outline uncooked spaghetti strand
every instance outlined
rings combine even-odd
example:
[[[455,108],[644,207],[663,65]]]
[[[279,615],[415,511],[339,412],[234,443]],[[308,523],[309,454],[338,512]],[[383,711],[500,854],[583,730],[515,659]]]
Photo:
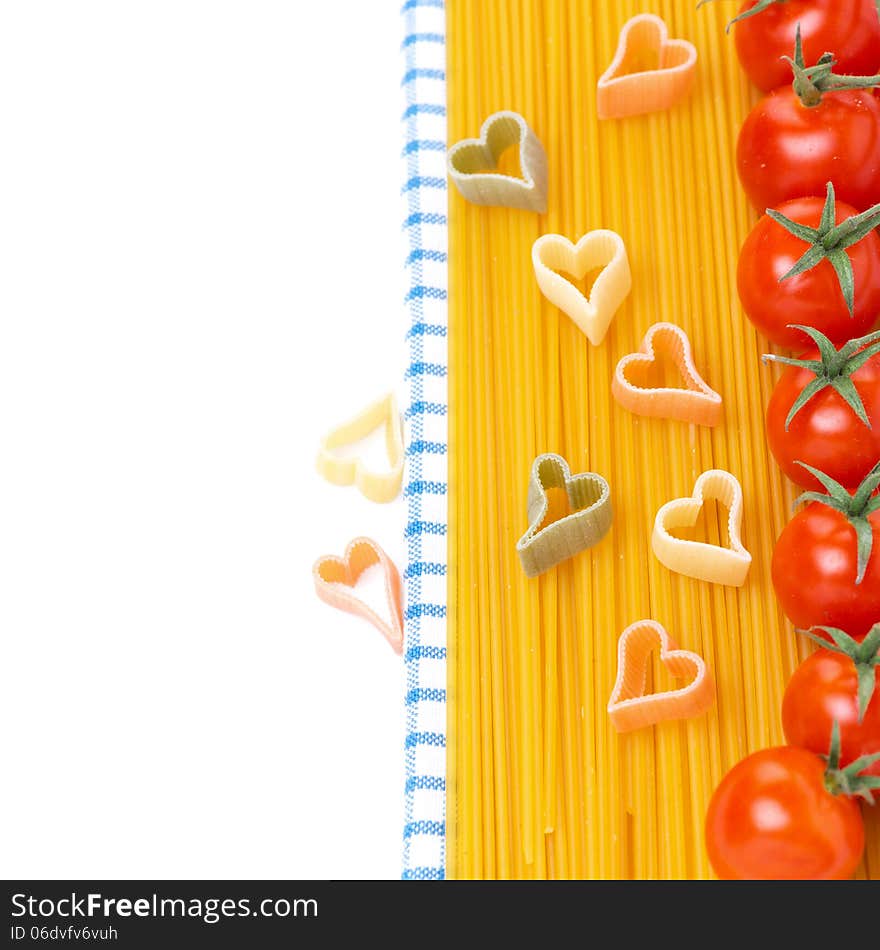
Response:
[[[682,841],[681,823],[686,806],[681,793],[687,782],[683,781],[679,723],[662,723],[653,730],[655,776],[656,854],[655,876],[667,879],[682,879],[686,874],[686,849],[674,845],[674,841]],[[653,182],[650,191],[657,198],[649,214],[656,214],[658,222],[668,223],[669,207],[665,190],[658,178],[667,158],[667,147],[663,115],[650,115],[646,120],[648,140],[652,143],[656,161],[652,163]],[[687,578],[670,576],[655,564],[656,578],[652,579],[651,594],[652,616],[669,618],[666,622],[674,632],[675,641],[680,643],[687,632],[686,626],[678,630],[680,613],[673,607],[672,588],[677,590],[691,582]],[[653,268],[655,294],[661,308],[657,319],[668,321],[678,307],[678,290],[675,280],[668,267],[668,256],[658,247],[658,267]],[[679,452],[668,457],[665,473],[658,473],[658,481],[665,486],[662,493],[674,497],[672,486],[683,484],[683,459]],[[657,419],[648,429],[651,435],[651,457],[659,457],[670,425],[681,425]],[[656,653],[653,659],[653,683],[655,691],[662,690],[667,675]]]
[[[520,772],[523,791],[521,843],[529,877],[542,877],[545,857],[541,820],[541,705],[538,687],[538,655],[539,604],[524,578],[517,578],[514,585],[517,604],[516,631],[520,669],[518,696],[521,746]],[[537,452],[534,429],[535,389],[532,347],[533,333],[521,276],[527,257],[524,253],[524,223],[518,219],[511,230],[511,260],[503,263],[510,282],[511,331],[514,341],[514,359],[511,370],[517,383],[514,388],[514,409],[520,422],[516,428],[515,449],[516,471],[526,472]],[[520,69],[514,72],[514,100],[525,114],[530,114],[527,91],[532,84],[533,67],[528,44],[523,43],[523,13],[520,2],[512,4],[511,29],[506,39],[506,63],[520,63]]]
[[[578,565],[575,571],[575,618],[578,625],[579,671],[577,691],[583,712],[583,722],[581,730],[583,805],[586,821],[586,851],[584,862],[588,877],[602,877],[605,865],[601,855],[606,841],[602,787],[604,764],[600,758],[600,734],[608,730],[604,707],[597,699],[605,684],[597,672],[596,653],[596,622],[590,588],[589,569]],[[589,77],[596,78],[603,67],[599,67],[595,46],[599,20],[592,5],[582,28],[573,30],[578,36],[578,56],[572,59],[571,85],[580,91],[584,108],[578,113],[573,126],[573,147],[585,170],[587,199],[574,205],[577,225],[574,236],[608,223],[602,216],[603,184],[594,91]],[[591,407],[587,395],[589,380],[588,346],[573,325],[563,326],[569,340],[563,348],[565,365],[571,367],[567,377],[567,400],[575,414],[574,447],[585,464],[592,470],[593,461],[589,455],[589,424]],[[578,10],[576,4],[571,10],[574,24],[578,24]]]
[[[549,344],[545,340],[540,305],[536,296],[532,277],[527,266],[518,271],[523,303],[522,315],[531,327],[532,405],[543,407],[543,411],[533,412],[535,454],[548,444],[548,417],[558,413],[558,406],[551,410],[548,405],[554,397],[545,373],[547,364],[542,355]],[[544,129],[548,123],[548,109],[545,84],[539,81],[543,74],[545,24],[543,18],[544,10],[541,0],[531,0],[523,5],[519,36],[523,61],[530,63],[529,76],[534,78],[521,91],[524,107],[539,128]],[[547,715],[542,686],[544,665],[544,638],[540,627],[529,625],[528,636],[530,647],[532,698],[538,715],[534,718],[536,732],[536,753],[535,764],[539,779],[538,790],[543,800],[544,736],[543,725]],[[529,260],[532,246],[544,227],[536,215],[522,217],[520,260]],[[546,853],[542,847],[542,822],[544,809],[542,801],[536,818],[537,832],[535,847],[540,859]],[[552,582],[546,591],[551,603],[546,613],[556,619],[555,592]],[[514,45],[510,61],[514,63],[518,48]],[[553,791],[554,805],[548,811],[555,812],[555,791]],[[542,874],[539,860],[535,873]],[[551,699],[555,701],[557,692],[553,689]]]
[[[512,847],[511,800],[510,774],[517,775],[508,752],[510,723],[510,660],[506,632],[510,627],[510,614],[504,593],[517,566],[513,562],[513,545],[505,535],[520,514],[507,491],[498,491],[502,481],[499,477],[509,463],[509,413],[502,408],[507,404],[507,362],[504,349],[508,336],[502,305],[507,289],[494,268],[486,267],[487,283],[490,289],[484,308],[490,333],[491,344],[486,350],[490,364],[483,372],[497,407],[493,431],[488,436],[494,440],[494,463],[487,475],[487,483],[497,494],[494,505],[491,497],[486,500],[495,534],[488,552],[487,565],[497,565],[497,571],[488,570],[489,594],[498,607],[492,614],[492,652],[490,670],[493,692],[493,737],[495,757],[495,796],[498,862],[497,877],[508,879],[512,874],[511,855],[516,855],[518,848]],[[504,25],[495,19],[495,27],[483,36],[491,36],[490,56],[482,57],[483,82],[489,93],[490,108],[494,111],[510,103],[509,92],[501,88],[506,82],[506,72],[491,68],[503,55]],[[484,249],[485,259],[509,259],[507,228],[495,229],[491,245]],[[498,209],[509,216],[510,210]]]
[[[459,440],[459,414],[467,411],[461,385],[464,369],[456,347],[462,329],[460,325],[460,311],[457,305],[459,276],[463,271],[456,258],[462,249],[459,230],[455,228],[456,220],[450,207],[448,229],[448,339],[449,343],[448,396],[449,496],[448,505],[447,634],[447,670],[446,821],[446,876],[454,879],[459,873],[461,829],[459,823],[460,784],[462,779],[459,768],[461,695],[458,677],[460,667],[457,651],[457,635],[463,590],[462,573],[465,559],[459,545],[459,496],[460,488],[459,463],[465,454]],[[451,76],[460,74],[456,54],[460,47],[460,18],[452,13],[457,11],[457,0],[450,0],[447,16],[447,73]],[[454,85],[450,82],[448,92],[448,131],[451,137],[455,134],[454,121],[458,114],[453,97]]]
[[[686,819],[690,830],[684,833],[689,845],[685,850],[689,876],[706,877],[710,871],[702,842],[704,817],[710,794],[720,776],[720,753],[717,738],[717,703],[707,715],[688,720],[683,724],[685,732],[686,768],[689,783]],[[697,620],[708,615],[707,601],[702,600],[706,585],[689,582],[680,585],[676,615],[691,618],[686,630],[682,630],[680,639],[702,656],[711,670],[715,668],[712,628]],[[683,256],[677,254],[669,264],[674,271],[680,293],[673,305],[672,318],[680,311],[699,351],[703,353],[702,338],[706,322],[700,318],[700,310],[697,302],[700,277]],[[681,175],[678,190],[679,200],[672,202],[671,214],[675,234],[693,233],[693,209],[698,205],[694,193],[695,175]],[[710,431],[701,427],[698,432],[690,431],[695,441],[696,465],[685,465],[677,471],[675,481],[692,484],[700,472],[713,467]],[[671,159],[677,169],[687,167],[684,134],[675,134],[674,121],[669,115]],[[707,93],[701,88],[688,105],[689,112],[703,108],[702,98]],[[690,237],[689,242],[693,247],[696,238]],[[709,727],[714,717],[714,731]]]
[[[475,413],[482,423],[478,444],[481,450],[477,467],[478,521],[482,529],[477,549],[485,551],[487,556],[479,573],[480,625],[481,734],[483,747],[484,815],[484,877],[497,877],[496,860],[500,830],[498,826],[498,793],[496,782],[506,786],[506,773],[497,773],[498,741],[495,735],[496,724],[502,728],[497,712],[503,700],[503,683],[495,681],[493,662],[497,664],[499,641],[495,633],[498,620],[498,564],[499,534],[495,490],[498,461],[496,455],[497,398],[491,389],[493,360],[496,340],[491,314],[495,299],[492,281],[488,278],[479,285],[482,292],[478,312],[487,315],[483,322],[484,329],[473,349],[475,375],[479,385],[495,398],[477,398]],[[478,252],[484,260],[492,259],[493,245],[491,229],[493,210],[481,215],[481,234]],[[489,56],[478,58],[480,83],[488,95],[486,110],[495,111]],[[473,14],[473,29],[476,36],[484,36],[482,9],[476,4]],[[502,850],[508,851],[506,839]]]
[[[691,784],[690,833],[691,875],[708,877],[711,871],[703,841],[704,818],[710,795],[722,775],[721,746],[719,738],[718,703],[716,697],[716,704],[707,715],[687,722],[689,769]],[[686,294],[685,307],[691,318],[690,327],[697,336],[701,354],[707,325],[701,318],[698,277],[684,260],[679,265]],[[695,191],[695,176],[683,176],[682,184],[687,198],[677,206],[679,226],[682,232],[694,233],[692,209],[699,206]],[[714,630],[705,624],[695,624],[696,647],[712,670],[717,670]],[[686,608],[690,617],[697,619],[708,615],[705,585],[689,584]],[[699,434],[700,444],[700,471],[716,467],[712,452],[712,436],[709,430],[701,429]],[[673,137],[674,160],[683,162],[688,154],[685,133]],[[729,76],[738,66],[733,45],[726,46],[725,74]],[[714,27],[719,34],[723,26],[721,9],[717,8],[706,12],[717,18]],[[696,237],[690,237],[691,247],[696,245]],[[699,473],[694,469],[690,474],[695,479]],[[703,96],[710,94],[710,89],[704,89]],[[689,123],[684,126],[683,133],[689,129]]]
[[[560,720],[558,699],[559,679],[557,660],[558,650],[557,569],[545,573],[541,578],[541,595],[543,616],[544,688],[544,815],[545,833],[554,827],[559,777],[557,764],[558,746],[556,735]],[[538,439],[542,451],[558,452],[562,449],[560,427],[561,393],[559,383],[559,311],[542,297],[538,303],[538,345],[543,361],[543,383],[541,387],[545,412],[541,414],[546,418],[545,437]],[[564,66],[564,60],[553,64],[545,57],[542,65],[540,58],[536,62],[544,67],[542,87],[547,90],[546,118],[541,129],[547,143],[548,164],[558,193],[561,185],[568,180],[564,161],[565,151],[564,120],[560,114],[562,104],[558,92],[554,65]],[[564,42],[561,4],[554,4],[546,10],[546,46],[555,48]],[[549,205],[544,227],[547,233],[562,232],[566,202],[559,197]]]
[[[459,632],[467,587],[464,582],[467,558],[461,544],[461,469],[467,458],[467,449],[460,436],[464,429],[460,416],[467,412],[465,363],[461,358],[461,337],[466,332],[460,305],[459,279],[465,272],[464,262],[459,262],[458,256],[465,253],[463,225],[451,202],[448,211],[448,274],[449,278],[448,337],[449,342],[448,413],[450,490],[448,516],[447,640],[447,678],[446,875],[452,878],[461,877],[463,831],[461,821],[464,776],[461,767],[462,743],[463,739],[461,722],[464,706],[461,678],[462,666],[458,653]],[[450,0],[447,18],[447,72],[450,77],[464,77],[464,64],[459,62],[459,53],[463,46],[461,7],[457,0]],[[450,81],[447,94],[448,134],[453,140],[459,130],[456,124],[461,111],[457,108],[456,85]]]
[[[467,798],[469,813],[465,824],[467,865],[463,868],[467,878],[481,878],[483,874],[482,814],[484,777],[482,771],[482,749],[480,733],[480,678],[478,637],[479,615],[479,593],[468,598],[468,608],[462,633],[465,645],[467,712],[464,724],[468,755],[464,758],[471,789]],[[478,468],[483,458],[478,429],[473,421],[481,395],[481,383],[472,367],[468,375],[468,404],[471,409],[467,418],[469,471]],[[469,282],[466,291],[466,314],[469,366],[473,367],[474,355],[481,343],[479,322],[480,304],[477,282]],[[479,257],[479,217],[485,210],[467,203],[464,209],[466,224],[466,245],[469,255]],[[472,489],[465,496],[465,522],[468,541],[473,544],[472,530],[479,514]],[[477,61],[477,50],[472,21],[468,22],[468,63],[470,69]],[[468,125],[479,123],[481,97],[476,96],[468,104]],[[466,580],[476,591],[479,583],[479,562],[470,558],[470,572]]]
[[[770,716],[778,717],[778,706],[771,712],[767,679],[762,672],[767,668],[764,658],[767,639],[779,633],[765,629],[757,584],[747,584],[736,596],[742,651],[743,676],[746,682],[754,685],[750,703],[747,708],[746,729],[750,751],[770,744]],[[724,266],[718,268],[716,284],[716,304],[721,318],[718,322],[719,335],[728,357],[724,370],[727,392],[733,394],[738,413],[749,419],[762,418],[753,387],[747,384],[758,358],[754,340],[745,341],[742,334],[733,332],[733,321],[740,318],[730,302],[736,299],[735,284]],[[755,474],[768,471],[767,465],[755,467],[755,447],[766,453],[760,422],[756,431],[747,421],[740,439],[731,439],[728,448],[733,470],[739,473],[752,500],[763,494],[766,476],[759,481]],[[733,152],[735,143],[727,140],[725,120],[719,109],[706,127],[708,152],[717,156],[717,168],[727,181],[733,173]],[[719,187],[712,192],[713,243],[727,241],[735,228],[732,189]],[[750,542],[754,551],[753,572],[759,575],[762,570],[764,553],[770,540],[764,538],[763,519],[756,519],[751,529],[757,537]],[[707,48],[713,48],[712,36],[707,38]]]
[[[584,768],[581,748],[583,723],[579,712],[585,704],[579,699],[580,679],[576,674],[580,660],[578,637],[582,619],[576,608],[575,572],[570,562],[559,567],[558,634],[561,705],[558,720],[564,753],[556,781],[562,786],[568,842],[569,876],[584,877],[587,873],[585,858]],[[547,48],[558,51],[558,57],[545,57],[545,86],[548,96],[548,113],[558,131],[559,145],[555,164],[559,195],[558,212],[547,224],[547,232],[578,238],[576,218],[582,207],[574,196],[579,189],[583,193],[583,175],[578,174],[573,158],[573,140],[577,115],[573,112],[570,77],[576,65],[572,61],[573,39],[580,31],[571,29],[572,6],[567,0],[562,0],[552,8],[545,11],[548,28]],[[553,384],[551,390],[562,411],[550,417],[550,444],[559,444],[567,458],[584,459],[577,437],[578,393],[583,380],[574,374],[575,353],[585,354],[585,343],[580,333],[556,307],[544,302],[543,318],[547,328],[548,348]]]

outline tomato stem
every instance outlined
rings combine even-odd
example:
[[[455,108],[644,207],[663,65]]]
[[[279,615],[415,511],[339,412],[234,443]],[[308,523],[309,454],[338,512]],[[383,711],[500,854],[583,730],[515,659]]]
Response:
[[[800,330],[813,339],[819,351],[820,359],[802,359],[766,354],[761,358],[766,362],[775,362],[800,368],[813,373],[815,377],[801,392],[791,407],[785,422],[785,430],[787,431],[800,410],[816,395],[829,387],[835,390],[867,428],[871,429],[872,425],[861,397],[851,378],[854,373],[880,352],[880,330],[849,341],[839,349],[835,348],[831,341],[816,328],[803,325],[789,324],[788,328]]]
[[[856,534],[857,546],[857,570],[856,585],[860,584],[864,578],[871,555],[873,544],[873,529],[869,517],[880,509],[880,495],[874,494],[880,484],[880,460],[869,472],[854,493],[851,493],[839,483],[826,474],[802,461],[796,463],[811,473],[825,488],[827,493],[812,491],[805,492],[795,500],[794,507],[804,502],[817,502],[841,513],[849,522]]]
[[[875,671],[880,664],[880,623],[876,623],[861,643],[856,641],[841,629],[827,626],[815,626],[808,630],[797,631],[817,643],[824,649],[849,657],[855,666],[858,680],[858,721],[861,723],[876,690],[877,681]],[[823,631],[831,641],[813,632],[815,630]]]
[[[824,781],[826,791],[835,796],[842,794],[851,797],[862,797],[869,805],[874,803],[873,791],[880,789],[880,776],[869,776],[861,774],[867,769],[880,760],[880,752],[863,756],[855,760],[844,768],[840,768],[841,743],[839,722],[835,719],[832,726],[829,754],[825,758],[827,765]]]
[[[732,18],[727,24],[725,32],[729,33],[731,28],[734,24],[759,14],[774,4],[779,3],[786,2],[786,0],[757,0],[757,2],[749,9]],[[696,7],[698,8],[711,0],[700,0]],[[880,0],[876,1],[880,4]]]
[[[820,105],[824,92],[852,89],[868,89],[880,85],[880,75],[862,76],[836,75],[832,70],[836,62],[832,53],[825,52],[813,66],[806,67],[803,55],[801,32],[799,23],[796,29],[794,57],[782,57],[790,66],[794,75],[792,88],[805,107],[812,108]]]
[[[826,186],[826,199],[818,228],[813,228],[791,219],[774,209],[766,208],[766,214],[792,235],[810,245],[808,249],[789,271],[780,278],[779,283],[810,270],[826,259],[833,267],[850,316],[854,317],[854,299],[855,289],[852,263],[846,250],[863,240],[880,222],[880,202],[863,212],[855,214],[836,224],[836,198],[833,184],[830,180]]]

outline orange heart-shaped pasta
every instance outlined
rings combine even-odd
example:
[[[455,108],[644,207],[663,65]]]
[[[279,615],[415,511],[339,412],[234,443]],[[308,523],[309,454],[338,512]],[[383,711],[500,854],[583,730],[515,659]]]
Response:
[[[687,40],[669,39],[667,25],[660,17],[653,14],[641,14],[629,20],[622,29],[614,58],[597,83],[597,110],[599,119],[618,118],[667,109],[679,102],[690,92],[694,80],[697,58],[696,48]]]
[[[690,718],[705,712],[714,702],[714,681],[703,659],[694,652],[678,649],[663,626],[656,622],[645,620],[632,624],[621,634],[618,645],[618,669],[617,678],[607,708],[612,724],[618,732],[627,732],[669,720]],[[652,651],[659,642],[660,660],[673,676],[689,681],[680,688],[646,695],[648,663]]]
[[[639,415],[674,419],[709,426],[716,426],[721,418],[722,401],[720,395],[708,386],[696,369],[689,337],[681,328],[671,323],[658,323],[650,327],[643,340],[639,352],[624,356],[617,365],[612,382],[612,392],[616,400],[629,411]],[[679,387],[644,387],[633,382],[634,370],[647,369],[656,364],[661,355],[667,357],[676,368],[683,385]]]
[[[403,628],[401,582],[397,568],[378,544],[366,537],[358,537],[349,543],[342,558],[331,555],[323,556],[316,561],[313,568],[313,577],[317,595],[323,601],[333,607],[366,619],[381,632],[395,652],[401,655],[403,643]],[[363,601],[354,594],[352,590],[365,570],[377,563],[381,566],[384,576],[386,598],[390,613],[390,621],[384,620]]]

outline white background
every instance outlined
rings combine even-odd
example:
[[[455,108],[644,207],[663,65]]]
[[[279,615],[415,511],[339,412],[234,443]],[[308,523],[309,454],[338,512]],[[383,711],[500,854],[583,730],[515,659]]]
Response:
[[[402,662],[372,628],[317,601],[310,566],[321,553],[340,553],[351,536],[371,533],[401,564],[404,503],[381,506],[321,481],[313,467],[319,436],[400,381],[404,365],[403,252],[400,234],[400,3],[194,0],[21,0],[0,5],[0,594],[2,763],[0,877],[116,878],[399,877],[402,853],[404,686]]]

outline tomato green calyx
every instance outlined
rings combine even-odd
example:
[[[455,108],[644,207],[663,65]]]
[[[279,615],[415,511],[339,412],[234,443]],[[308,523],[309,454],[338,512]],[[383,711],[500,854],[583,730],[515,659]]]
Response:
[[[766,362],[775,362],[801,368],[813,373],[815,377],[801,392],[791,407],[785,422],[785,431],[788,431],[792,422],[800,410],[817,394],[830,387],[836,391],[869,430],[872,426],[861,397],[850,376],[880,352],[880,330],[849,341],[838,350],[824,334],[815,328],[803,325],[789,324],[788,328],[800,330],[812,338],[820,352],[820,359],[802,359],[766,354],[761,358]]]
[[[796,462],[808,471],[825,487],[827,494],[815,491],[808,491],[799,496],[794,503],[794,507],[805,502],[817,502],[838,511],[849,521],[856,533],[857,543],[857,570],[856,585],[860,584],[864,578],[871,555],[873,543],[873,529],[868,517],[880,509],[880,496],[874,494],[880,483],[880,460],[875,465],[853,494],[831,477],[804,462]]]
[[[727,24],[726,31],[728,34],[733,25],[758,14],[777,3],[785,2],[785,0],[757,0],[757,2],[749,9],[732,18]],[[696,7],[698,8],[711,0],[700,0]]]
[[[841,750],[839,722],[835,719],[832,728],[830,747],[828,756],[824,757],[827,763],[824,781],[826,791],[835,796],[862,797],[869,805],[874,803],[873,791],[880,789],[880,776],[869,776],[860,774],[880,760],[880,752],[863,756],[855,760],[844,768],[840,768],[840,758]]]
[[[803,55],[800,24],[797,24],[794,57],[782,57],[790,66],[794,75],[792,88],[804,106],[810,108],[817,106],[821,103],[823,93],[851,89],[869,89],[880,85],[880,75],[862,76],[836,75],[832,70],[836,62],[832,53],[825,52],[813,66],[806,67]]]
[[[876,686],[875,670],[880,664],[880,621],[872,629],[860,644],[843,631],[837,628],[825,626],[815,626],[809,630],[799,630],[798,632],[814,641],[824,649],[849,657],[854,663],[858,678],[858,721],[861,723],[875,692]],[[833,642],[813,632],[815,630],[823,631]]]
[[[854,317],[854,280],[852,264],[846,249],[858,243],[880,224],[880,203],[863,212],[851,216],[836,225],[836,202],[833,184],[829,181],[826,188],[826,200],[818,228],[813,228],[790,219],[774,209],[766,209],[766,214],[792,235],[810,245],[808,249],[789,271],[780,278],[780,282],[808,271],[827,259],[833,267],[850,315]]]

